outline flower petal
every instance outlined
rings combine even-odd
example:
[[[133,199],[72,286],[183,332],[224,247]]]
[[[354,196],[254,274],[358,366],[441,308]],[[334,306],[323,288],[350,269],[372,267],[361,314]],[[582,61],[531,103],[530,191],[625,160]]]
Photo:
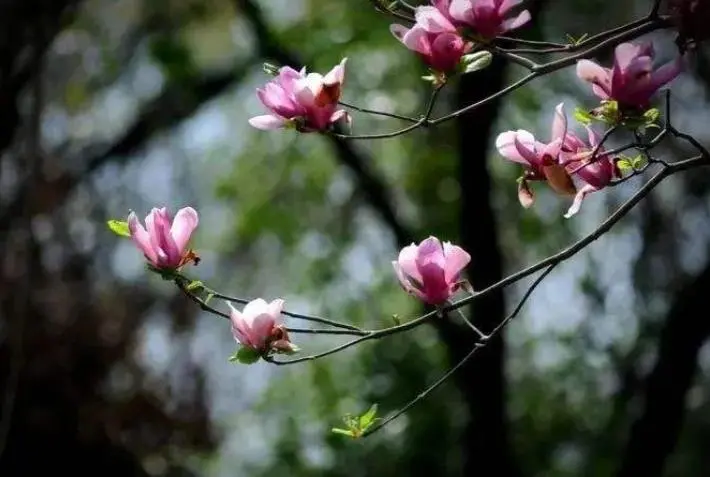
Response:
[[[459,246],[453,245],[449,242],[443,242],[443,251],[446,262],[444,272],[445,270],[445,280],[451,285],[458,279],[461,272],[469,263],[471,258],[469,254]]]
[[[193,232],[199,223],[199,216],[195,209],[191,207],[185,207],[178,211],[173,220],[170,233],[175,243],[176,247],[181,254],[183,254]]]
[[[131,238],[136,245],[143,253],[149,261],[155,265],[157,265],[157,256],[151,242],[149,234],[140,222],[135,213],[131,212],[129,215],[127,220]]]
[[[526,145],[527,148],[534,149],[535,145],[535,139],[533,135],[527,131],[521,130],[516,131],[507,131],[502,133],[497,136],[495,145],[500,154],[507,159],[516,162],[526,165],[530,164],[519,152],[515,144],[516,139]]]
[[[282,128],[284,127],[287,121],[285,118],[280,117],[273,115],[262,115],[253,117],[248,120],[249,124],[254,127],[261,130],[272,130]]]
[[[590,185],[586,185],[580,189],[575,196],[573,203],[566,213],[565,212],[564,218],[570,218],[576,214],[577,214],[581,207],[583,201],[586,196],[591,193],[597,191],[597,189]]]

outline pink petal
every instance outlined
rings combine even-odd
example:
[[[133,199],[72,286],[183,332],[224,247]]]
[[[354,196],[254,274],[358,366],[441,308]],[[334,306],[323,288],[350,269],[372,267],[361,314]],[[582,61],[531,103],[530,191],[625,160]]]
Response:
[[[456,30],[449,20],[434,6],[424,6],[416,9],[415,17],[416,23],[429,33],[455,32]]]
[[[515,17],[511,19],[505,20],[502,24],[502,31],[510,31],[521,27],[527,23],[531,20],[531,15],[528,10],[524,10]]]
[[[170,233],[175,243],[177,249],[183,254],[193,232],[198,225],[199,221],[198,213],[191,207],[186,207],[179,210],[173,220]]]
[[[323,81],[324,85],[329,85],[342,84],[344,81],[344,75],[347,58],[343,58],[339,64],[334,67],[324,76]]]
[[[577,76],[581,79],[597,85],[602,91],[608,95],[610,92],[611,83],[610,76],[610,72],[597,64],[589,60],[579,60],[576,69]],[[597,95],[599,94],[595,91]]]
[[[408,31],[402,38],[402,41],[408,49],[426,55],[431,54],[431,46],[428,40],[429,36],[429,33],[419,26],[415,24],[415,26]]]
[[[422,264],[435,263],[443,270],[445,268],[446,262],[444,254],[443,246],[439,239],[433,236],[431,236],[421,242],[417,250],[417,267],[421,270]]]
[[[564,140],[566,135],[568,126],[567,119],[564,108],[564,103],[559,103],[555,109],[555,113],[552,125],[551,141],[558,140],[556,139]]]
[[[674,79],[682,72],[683,68],[682,57],[678,57],[675,61],[667,63],[652,73],[650,80],[649,88],[655,92],[658,89]]]
[[[516,131],[507,131],[502,133],[497,136],[495,145],[500,154],[507,159],[516,162],[529,166],[529,162],[519,153],[515,144],[516,136],[518,140],[524,144],[526,144],[528,148],[535,148],[535,140],[533,135],[527,131],[521,130]]]
[[[537,154],[535,148],[535,144],[531,148],[529,142],[522,142],[522,134],[517,134],[514,139],[514,145],[518,153],[525,161],[531,165],[540,165],[540,159]]]
[[[269,314],[273,317],[276,322],[282,313],[285,301],[282,299],[276,299],[270,302],[268,306]]]
[[[406,34],[410,29],[402,25],[398,24],[391,24],[389,28],[391,33],[400,41],[403,42],[403,39]]]
[[[579,190],[575,196],[573,203],[566,213],[565,212],[564,218],[569,218],[577,214],[581,207],[583,201],[586,196],[587,195],[598,190],[591,185],[586,185]]]
[[[449,9],[449,15],[454,19],[461,22],[465,23],[469,21],[473,10],[473,6],[471,0],[452,0]]]
[[[253,321],[256,316],[266,313],[268,313],[268,305],[266,301],[261,298],[258,298],[253,300],[246,304],[242,312],[246,320],[249,322]]]
[[[253,117],[248,120],[250,125],[258,129],[263,130],[272,130],[276,129],[283,128],[287,120],[283,118],[273,115],[262,115]]]
[[[149,261],[157,266],[157,255],[151,243],[149,234],[139,221],[135,213],[131,212],[128,217],[128,225],[132,240],[136,245],[144,254]]]
[[[443,242],[443,251],[446,261],[444,270],[445,274],[445,279],[447,283],[451,284],[458,279],[461,272],[469,263],[471,258],[469,254],[460,247],[452,244],[449,242]]]
[[[420,283],[422,282],[422,278],[417,266],[418,248],[414,243],[409,246],[405,247],[400,251],[397,262],[398,268],[406,277],[411,278]]]

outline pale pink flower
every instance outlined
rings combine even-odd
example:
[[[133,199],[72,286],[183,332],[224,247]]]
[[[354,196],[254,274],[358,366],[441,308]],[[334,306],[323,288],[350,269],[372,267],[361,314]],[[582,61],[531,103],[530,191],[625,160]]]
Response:
[[[530,21],[531,17],[529,10],[524,10],[517,14],[513,14],[513,9],[520,4],[522,0],[432,0],[433,5],[457,26],[470,27],[480,36],[491,39],[504,33],[518,28]]]
[[[230,314],[231,328],[233,336],[241,345],[263,353],[267,352],[273,349],[284,351],[292,350],[292,346],[288,338],[285,328],[280,321],[284,303],[283,299],[276,299],[269,303],[262,299],[258,298],[247,303],[241,312],[233,307],[231,303],[227,302],[230,308]]]
[[[564,195],[574,195],[576,191],[575,185],[563,166],[559,162],[559,155],[567,134],[567,122],[562,102],[555,109],[555,114],[552,124],[550,142],[544,143],[536,140],[532,133],[524,130],[508,131],[499,134],[496,140],[496,147],[501,155],[507,159],[523,165],[525,174],[519,179],[518,198],[523,207],[530,207],[534,201],[534,195],[528,181],[546,181],[555,192]]]
[[[199,221],[197,212],[192,207],[186,207],[179,210],[173,220],[166,208],[153,208],[145,219],[145,228],[140,222],[135,213],[131,212],[128,217],[128,225],[131,238],[136,245],[144,254],[149,263],[157,269],[177,269],[191,261],[197,261],[197,257],[188,247],[189,240]]]
[[[307,73],[305,66],[300,72],[288,67],[282,67],[275,79],[269,82],[262,88],[257,89],[257,95],[263,104],[270,110],[271,114],[258,116],[248,119],[251,125],[259,129],[268,130],[292,126],[303,132],[322,131],[327,129],[333,124],[343,119],[350,121],[348,113],[344,110],[338,109],[338,105],[344,80],[345,66],[347,57],[324,76],[318,73]]]
[[[430,305],[441,305],[457,291],[461,283],[460,274],[470,260],[470,255],[461,248],[448,242],[441,243],[437,238],[432,236],[422,241],[419,245],[413,244],[402,249],[397,260],[392,263],[400,283],[405,290]]]
[[[452,23],[439,11],[434,6],[417,7],[415,15],[416,22],[411,29],[398,24],[391,25],[390,30],[396,38],[400,40],[406,47],[417,53],[429,67],[438,72],[445,73],[454,70],[459,64],[462,58],[472,47],[472,43],[465,40],[460,36]]]
[[[653,63],[655,53],[651,41],[638,44],[624,43],[617,46],[615,50],[613,69],[605,68],[590,60],[580,60],[577,64],[577,73],[578,77],[592,84],[593,93],[603,100],[615,100],[623,107],[643,109],[647,108],[651,98],[657,90],[674,79],[682,70],[682,61],[681,57],[654,70]]]

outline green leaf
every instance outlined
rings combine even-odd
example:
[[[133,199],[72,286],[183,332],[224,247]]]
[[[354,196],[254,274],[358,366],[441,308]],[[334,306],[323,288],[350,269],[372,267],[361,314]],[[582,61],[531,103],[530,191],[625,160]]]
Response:
[[[353,438],[357,438],[356,431],[348,429],[334,428],[333,427],[330,431],[336,434],[339,434],[347,436]]]
[[[261,354],[256,350],[248,347],[242,346],[236,352],[236,353],[229,358],[229,362],[237,362],[243,364],[252,364],[257,362],[261,358]]]
[[[118,236],[126,237],[130,237],[130,233],[129,228],[127,222],[123,221],[115,220],[108,220],[107,223],[108,228]]]
[[[622,172],[626,172],[633,171],[634,169],[633,165],[630,160],[629,160],[625,158],[617,161],[617,166]]]
[[[574,111],[574,118],[580,123],[584,125],[589,125],[595,118],[587,111],[577,106]]]
[[[656,108],[652,108],[648,110],[643,114],[643,118],[646,120],[646,124],[650,126],[654,124],[660,117],[660,111]]]
[[[364,414],[359,417],[359,427],[363,432],[374,423],[377,412],[377,408],[378,408],[377,404],[373,404]]]
[[[192,291],[205,288],[204,287],[204,283],[198,280],[193,280],[195,281],[191,281],[186,287],[186,290],[191,291]]]

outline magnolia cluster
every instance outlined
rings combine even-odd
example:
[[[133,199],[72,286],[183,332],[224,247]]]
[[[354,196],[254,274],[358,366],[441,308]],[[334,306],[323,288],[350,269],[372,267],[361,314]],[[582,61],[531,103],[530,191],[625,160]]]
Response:
[[[398,279],[404,290],[431,305],[443,305],[462,285],[461,272],[470,260],[470,256],[461,248],[448,242],[441,243],[436,237],[430,237],[417,245],[413,244],[403,249],[393,264]],[[132,211],[127,220],[129,236],[138,249],[143,253],[149,267],[169,278],[177,278],[184,265],[198,262],[197,254],[188,246],[191,236],[199,224],[198,212],[189,206],[179,210],[173,218],[166,208],[153,208],[142,224]],[[247,303],[241,311],[237,309],[229,302],[231,328],[234,339],[244,348],[258,356],[266,356],[272,353],[292,353],[298,349],[291,343],[287,330],[281,319],[284,300],[278,299],[268,302],[259,298]]]
[[[545,143],[539,141],[527,130],[508,131],[501,133],[496,140],[496,147],[503,157],[523,165],[524,171],[518,182],[518,198],[523,207],[530,207],[535,200],[529,181],[545,181],[556,193],[575,197],[572,204],[564,216],[568,218],[577,213],[585,196],[608,186],[621,175],[618,165],[619,158],[609,154],[601,144],[601,135],[589,126],[585,124],[587,140],[581,138],[569,130],[564,106],[561,102],[555,109],[549,142]],[[658,89],[674,79],[681,71],[681,58],[655,69],[653,65],[654,51],[651,43],[634,44],[624,43],[617,46],[612,68],[605,68],[589,60],[580,60],[577,65],[577,76],[592,85],[592,91],[606,105],[615,103],[621,114],[640,114],[649,108],[649,102]]]

